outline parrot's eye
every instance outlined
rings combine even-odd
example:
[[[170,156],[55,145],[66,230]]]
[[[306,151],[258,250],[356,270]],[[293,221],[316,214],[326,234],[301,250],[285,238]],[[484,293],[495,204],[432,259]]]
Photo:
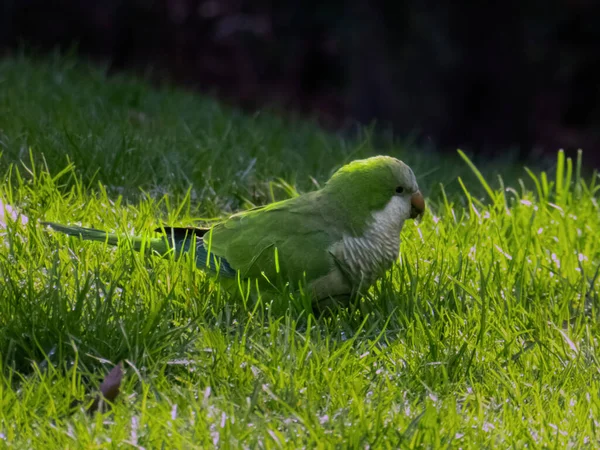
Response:
[[[404,193],[404,188],[401,186],[397,186],[395,192],[396,190],[396,193],[400,194]]]

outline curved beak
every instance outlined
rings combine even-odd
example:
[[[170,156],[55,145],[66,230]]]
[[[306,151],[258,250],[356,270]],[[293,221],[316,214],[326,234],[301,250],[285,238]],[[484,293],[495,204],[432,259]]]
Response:
[[[411,213],[410,217],[414,219],[423,214],[425,207],[425,202],[423,197],[419,190],[411,196]]]

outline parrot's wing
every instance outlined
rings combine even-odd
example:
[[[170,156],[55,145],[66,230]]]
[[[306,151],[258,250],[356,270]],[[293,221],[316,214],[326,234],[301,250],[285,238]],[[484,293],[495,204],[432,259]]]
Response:
[[[319,191],[235,215],[224,222],[215,226],[203,236],[204,245],[214,254],[225,259],[232,268],[240,271],[243,277],[257,277],[265,276],[270,280],[274,279],[278,273],[294,283],[304,279],[313,280],[324,276],[334,268],[335,263],[330,253],[331,246],[342,238],[341,231],[327,215],[329,211],[322,195]]]
[[[186,227],[177,227],[163,226],[153,230],[158,233],[164,233],[171,248],[175,249],[176,254],[186,253],[190,251],[193,245],[195,245],[195,255],[196,265],[201,268],[207,269],[211,272],[217,273],[221,276],[232,278],[236,276],[236,270],[231,267],[226,259],[214,253],[209,259],[208,249],[204,244],[203,237],[206,233],[210,232],[210,228]]]
[[[164,233],[175,238],[184,238],[193,235],[201,237],[210,230],[210,228],[190,227],[181,227],[162,226],[153,230],[158,233]]]

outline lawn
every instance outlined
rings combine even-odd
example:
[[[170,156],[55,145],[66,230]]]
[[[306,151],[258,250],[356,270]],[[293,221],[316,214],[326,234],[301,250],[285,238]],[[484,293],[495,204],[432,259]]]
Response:
[[[599,310],[600,212],[596,174],[581,175],[581,161],[566,160],[561,152],[550,167],[527,169],[505,163],[476,161],[480,174],[463,154],[440,156],[409,144],[376,139],[368,131],[348,139],[318,129],[314,124],[270,111],[249,115],[204,97],[167,86],[157,88],[129,76],[106,77],[103,70],[59,56],[39,61],[17,56],[0,61],[0,202],[9,206],[2,220],[0,258],[0,442],[3,447],[28,448],[213,448],[366,448],[599,447],[600,408]],[[413,167],[429,205],[421,222],[407,224],[402,234],[401,258],[390,273],[360,302],[325,316],[313,316],[294,293],[284,292],[276,298],[243,299],[225,292],[187,259],[154,258],[133,252],[126,242],[117,249],[49,232],[38,223],[45,220],[145,235],[160,224],[205,224],[236,211],[318,188],[343,162],[380,153],[395,155]],[[105,375],[121,360],[125,371],[120,393],[110,411],[85,413]]]

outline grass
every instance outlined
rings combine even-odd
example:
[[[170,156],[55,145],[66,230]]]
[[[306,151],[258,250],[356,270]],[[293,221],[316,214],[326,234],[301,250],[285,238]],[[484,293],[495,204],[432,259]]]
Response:
[[[0,257],[0,422],[0,443],[10,448],[200,447],[371,448],[598,447],[600,414],[599,309],[600,215],[596,175],[586,177],[561,152],[552,171],[471,162],[465,154],[443,157],[396,143],[377,144],[368,134],[348,141],[321,131],[309,123],[265,113],[248,116],[207,99],[168,87],[156,88],[125,76],[107,79],[101,71],[60,57],[39,62],[16,56],[0,62],[0,170],[0,201],[21,211],[29,221],[5,219]],[[123,246],[115,249],[50,233],[40,227],[38,220],[78,223],[129,233],[145,233],[161,223],[192,224],[316,188],[343,162],[377,153],[395,154],[413,166],[428,199],[429,211],[420,223],[405,226],[399,264],[358,305],[326,317],[314,317],[296,306],[290,293],[277,301],[235,301],[187,261],[147,258]],[[125,377],[113,410],[91,416],[84,413],[103,377],[119,361],[124,361]],[[71,409],[73,400],[84,402]]]

